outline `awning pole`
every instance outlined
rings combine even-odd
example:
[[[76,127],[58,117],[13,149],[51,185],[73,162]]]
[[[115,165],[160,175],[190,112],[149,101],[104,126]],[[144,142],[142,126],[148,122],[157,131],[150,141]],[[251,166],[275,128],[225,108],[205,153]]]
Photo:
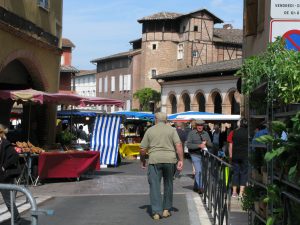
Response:
[[[31,127],[30,128],[31,118],[31,102],[29,102],[29,117],[28,126],[28,130],[27,134],[28,132],[27,142],[29,142],[30,135],[30,131]]]

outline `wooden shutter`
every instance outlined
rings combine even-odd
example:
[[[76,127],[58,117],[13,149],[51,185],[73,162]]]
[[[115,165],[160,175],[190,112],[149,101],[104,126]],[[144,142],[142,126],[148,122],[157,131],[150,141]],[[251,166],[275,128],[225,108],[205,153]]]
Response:
[[[257,29],[258,7],[258,0],[246,0],[246,7],[245,24],[245,35],[247,36],[256,35],[257,33]]]

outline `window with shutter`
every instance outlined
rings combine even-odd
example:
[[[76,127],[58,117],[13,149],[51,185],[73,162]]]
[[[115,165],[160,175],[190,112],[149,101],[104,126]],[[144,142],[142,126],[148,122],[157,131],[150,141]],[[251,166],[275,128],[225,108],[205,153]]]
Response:
[[[246,0],[245,25],[245,32],[246,36],[256,35],[257,34],[257,30],[258,20],[257,22],[258,16],[258,0]]]
[[[258,23],[257,21],[258,25],[257,30],[258,32],[262,32],[264,30],[265,20],[265,4],[266,4],[265,0],[259,0],[258,5]]]
[[[127,77],[127,90],[130,91],[131,89],[131,74],[128,74]]]
[[[178,44],[177,55],[177,59],[183,59],[184,49],[183,48],[183,44]]]
[[[104,92],[107,93],[108,91],[108,79],[107,75],[104,79]]]
[[[127,91],[128,89],[128,75],[124,75],[124,88],[123,86],[124,91]]]
[[[103,91],[102,86],[103,88],[102,79],[103,78],[99,78],[99,85],[98,83],[99,87],[99,93],[101,93]]]
[[[119,78],[119,91],[123,91],[123,75],[120,75]]]
[[[115,90],[115,76],[112,76],[111,79],[111,92],[114,92]]]

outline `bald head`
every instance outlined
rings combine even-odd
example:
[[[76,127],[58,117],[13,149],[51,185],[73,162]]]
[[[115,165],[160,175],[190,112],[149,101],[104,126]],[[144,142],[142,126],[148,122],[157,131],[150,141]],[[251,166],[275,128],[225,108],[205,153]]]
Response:
[[[158,112],[155,114],[155,118],[157,122],[161,122],[166,123],[167,121],[167,114],[163,112]]]

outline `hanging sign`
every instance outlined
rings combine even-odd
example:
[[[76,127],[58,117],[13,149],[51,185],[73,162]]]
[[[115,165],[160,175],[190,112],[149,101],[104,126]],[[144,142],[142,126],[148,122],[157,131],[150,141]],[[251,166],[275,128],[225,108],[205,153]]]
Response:
[[[298,0],[271,0],[271,18],[276,19],[299,19],[300,17],[300,1]]]

